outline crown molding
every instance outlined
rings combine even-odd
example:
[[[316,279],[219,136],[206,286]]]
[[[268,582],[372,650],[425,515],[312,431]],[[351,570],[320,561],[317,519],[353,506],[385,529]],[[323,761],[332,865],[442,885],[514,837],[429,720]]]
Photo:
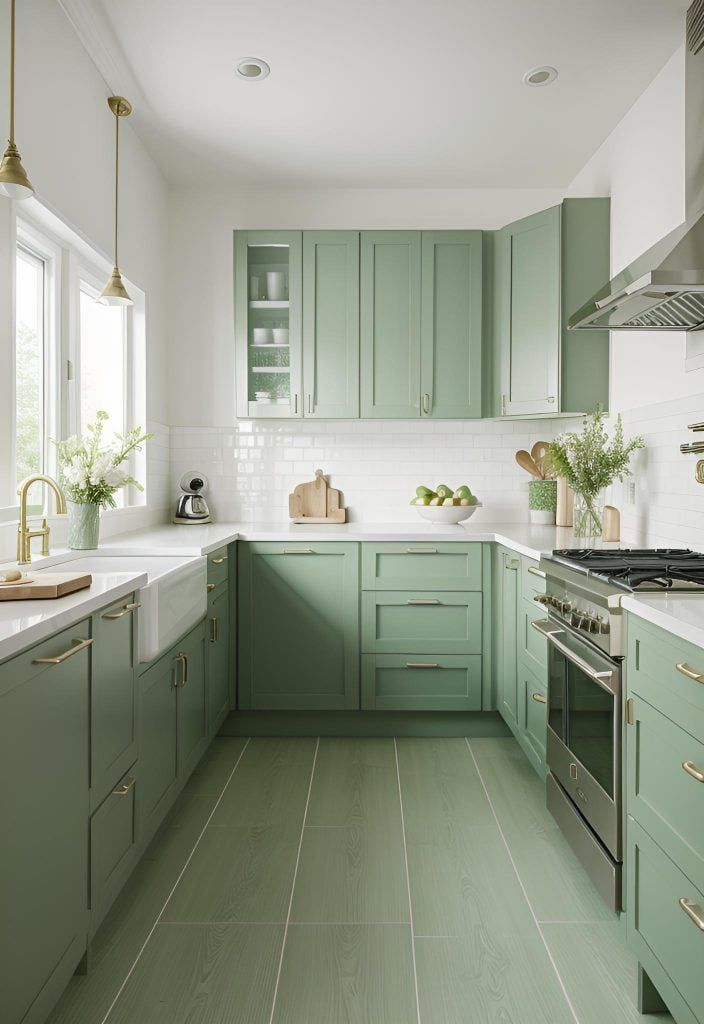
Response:
[[[144,112],[148,104],[111,25],[100,3],[92,0],[58,0],[58,4],[66,16],[86,51],[106,84],[110,94],[125,95]]]

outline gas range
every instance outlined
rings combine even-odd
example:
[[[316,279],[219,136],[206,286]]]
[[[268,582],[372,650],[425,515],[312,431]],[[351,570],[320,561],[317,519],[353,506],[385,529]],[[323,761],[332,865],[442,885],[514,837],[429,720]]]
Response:
[[[704,593],[704,555],[687,549],[559,549],[541,559],[541,568],[546,574],[546,592],[536,599],[546,606],[550,616],[568,628],[573,635],[579,635],[615,660],[625,655],[622,621],[621,600],[624,593],[687,591]]]

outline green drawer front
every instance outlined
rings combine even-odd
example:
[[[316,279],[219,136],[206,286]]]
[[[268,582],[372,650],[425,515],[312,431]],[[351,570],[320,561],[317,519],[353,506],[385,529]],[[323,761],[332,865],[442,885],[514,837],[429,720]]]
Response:
[[[545,594],[545,574],[538,567],[538,562],[521,555],[521,577],[522,597],[528,601],[532,601],[535,594]]]
[[[397,653],[480,654],[482,650],[482,594],[475,592],[466,593],[409,591],[397,592],[385,591],[381,592],[367,591],[362,594],[362,627],[363,651],[371,653]]]
[[[397,590],[418,589],[434,591],[455,591],[482,590],[482,545],[478,543],[428,543],[366,543],[362,545],[362,584],[364,590]]]
[[[362,708],[381,710],[481,710],[482,660],[480,655],[435,655],[427,654],[408,655],[362,655]]]
[[[91,856],[90,860],[91,906],[91,933],[95,931],[127,879],[136,861],[137,854],[136,803],[137,771],[135,765],[122,777],[91,818],[90,829]]]
[[[523,599],[520,603],[518,611],[518,658],[538,675],[542,679],[546,679],[547,667],[547,640],[532,628],[531,622],[545,617],[545,610],[534,602]]]
[[[228,578],[228,547],[223,547],[207,556],[207,573],[208,583],[214,583],[216,586]]]
[[[704,930],[690,918],[680,904],[680,899],[691,901],[693,914],[704,920],[704,895],[678,868],[643,829],[630,816],[628,820],[629,890],[627,902],[629,941],[646,966],[650,955],[654,956],[669,977],[692,1014],[694,1020],[704,1021]]]
[[[704,736],[704,683],[686,676],[687,671],[704,677],[704,650],[695,646],[629,614],[628,627],[627,682],[629,693],[637,693],[653,706],[693,735]]]
[[[628,732],[627,809],[700,888],[704,889],[704,745],[641,699],[633,696],[633,726]]]
[[[547,687],[544,677],[539,677],[525,664],[518,664],[518,712],[520,733],[518,740],[539,774],[545,774],[546,743],[547,735]]]

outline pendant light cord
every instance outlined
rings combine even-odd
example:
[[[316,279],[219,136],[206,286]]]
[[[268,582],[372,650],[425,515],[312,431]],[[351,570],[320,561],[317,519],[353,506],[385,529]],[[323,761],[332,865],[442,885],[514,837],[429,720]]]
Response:
[[[15,119],[14,115],[15,97],[15,34],[16,4],[15,0],[11,0],[10,9],[10,82],[9,99],[10,111],[9,142],[14,144],[14,125]]]
[[[118,110],[115,114],[116,129],[115,138],[115,197],[114,220],[114,266],[119,267],[118,256],[118,200],[119,178],[119,129],[120,115]]]

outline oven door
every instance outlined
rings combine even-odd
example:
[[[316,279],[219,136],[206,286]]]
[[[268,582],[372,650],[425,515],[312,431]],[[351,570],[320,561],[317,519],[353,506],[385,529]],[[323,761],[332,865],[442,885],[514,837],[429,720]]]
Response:
[[[616,862],[621,860],[621,673],[619,665],[554,621],[547,619],[532,623],[548,640],[548,716],[547,761],[550,770]]]

